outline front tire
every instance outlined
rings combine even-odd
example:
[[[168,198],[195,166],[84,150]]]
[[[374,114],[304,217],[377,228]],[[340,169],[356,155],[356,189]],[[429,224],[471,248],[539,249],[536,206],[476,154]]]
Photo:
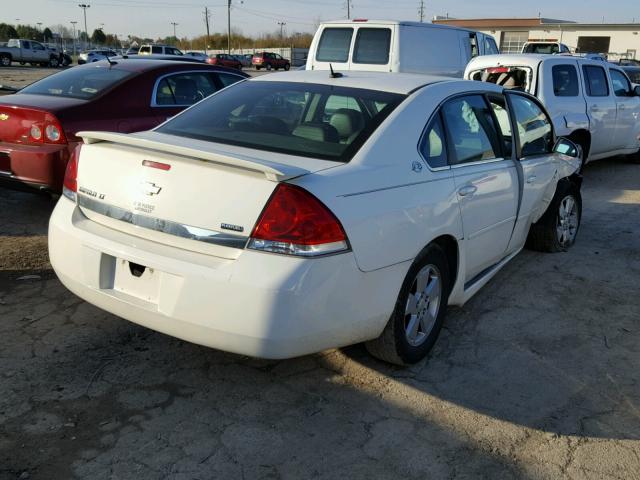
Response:
[[[533,250],[552,253],[566,251],[575,243],[581,220],[582,208],[582,201],[579,187],[567,180],[559,182],[555,195],[546,212],[536,223],[532,225],[527,239],[526,246]]]
[[[444,251],[435,244],[426,248],[416,259],[410,268],[400,290],[393,313],[381,335],[376,339],[369,341],[365,345],[370,354],[381,360],[398,365],[406,365],[415,363],[423,359],[433,347],[440,332],[446,313],[449,292],[450,278],[449,265]]]
[[[285,71],[289,71],[290,69],[290,64],[285,64],[284,69]]]
[[[59,60],[56,58],[51,58],[49,63],[50,67],[55,68],[57,68],[59,65]]]

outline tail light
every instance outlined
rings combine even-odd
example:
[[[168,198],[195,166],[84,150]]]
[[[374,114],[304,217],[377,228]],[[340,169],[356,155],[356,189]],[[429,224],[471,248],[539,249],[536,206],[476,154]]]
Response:
[[[487,73],[491,74],[498,73],[507,73],[511,70],[507,67],[494,67],[492,68],[488,68],[486,69]]]
[[[74,150],[70,157],[66,166],[65,174],[63,182],[63,195],[71,200],[75,202],[77,195],[77,180],[80,150],[82,145],[78,145]]]
[[[268,201],[252,233],[249,243],[248,248],[276,253],[309,257],[344,251],[349,249],[348,241],[342,225],[332,212],[328,208],[309,192],[299,187],[287,184],[279,184]]]
[[[67,142],[61,125],[58,119],[51,113],[37,109],[14,107],[10,112],[10,118],[15,118],[15,122],[7,128],[8,134],[3,140],[16,143],[35,144],[66,144]]]

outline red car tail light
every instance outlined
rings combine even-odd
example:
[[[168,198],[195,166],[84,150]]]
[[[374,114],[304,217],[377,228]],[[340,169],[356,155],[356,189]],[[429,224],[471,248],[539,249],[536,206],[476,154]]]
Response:
[[[299,187],[283,183],[278,185],[266,205],[253,230],[248,246],[252,249],[277,253],[310,257],[349,250],[348,241],[342,225],[332,212],[321,202],[309,192]]]
[[[77,195],[77,180],[80,150],[82,145],[78,145],[74,150],[70,157],[66,166],[65,174],[63,182],[63,195],[71,200],[75,202]]]
[[[9,121],[5,128],[8,133],[4,136],[3,140],[16,143],[37,144],[66,144],[67,142],[61,125],[58,119],[51,113],[44,111],[30,108],[14,107],[9,110]]]
[[[511,70],[507,67],[494,67],[492,68],[488,68],[486,69],[487,73],[493,74],[494,73],[507,73]]]

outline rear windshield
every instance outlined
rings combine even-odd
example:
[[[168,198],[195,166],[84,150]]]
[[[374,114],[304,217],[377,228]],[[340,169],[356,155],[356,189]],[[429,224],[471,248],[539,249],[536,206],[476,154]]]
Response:
[[[60,72],[45,78],[30,85],[20,91],[21,94],[32,94],[47,95],[61,97],[83,99],[90,99],[107,90],[128,77],[134,75],[132,72],[106,67],[91,65],[84,67],[77,67]]]
[[[245,81],[212,95],[156,129],[158,132],[202,140],[288,154],[346,162],[350,160],[367,139],[396,106],[404,99],[404,95],[365,89],[347,88],[315,84],[268,81]]]
[[[491,67],[471,72],[470,76],[470,80],[483,81],[496,84],[509,89],[529,91],[532,71],[529,67],[510,66],[510,67],[501,66],[499,67]]]
[[[552,54],[560,53],[560,48],[558,44],[552,43],[528,43],[523,53]]]
[[[320,39],[316,55],[316,60],[324,62],[347,62],[349,57],[349,53],[353,32],[353,28],[325,28]]]

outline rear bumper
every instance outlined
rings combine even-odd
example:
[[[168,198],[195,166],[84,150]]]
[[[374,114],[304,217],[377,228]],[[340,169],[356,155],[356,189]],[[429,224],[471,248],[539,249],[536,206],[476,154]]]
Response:
[[[60,193],[66,166],[72,146],[71,144],[59,145],[39,145],[35,146],[29,145],[12,144],[0,141],[0,178],[6,181],[19,183],[44,190],[48,190]]]
[[[317,259],[304,259],[244,250],[236,260],[228,260],[162,245],[109,229],[87,219],[71,201],[62,196],[53,213],[49,227],[49,253],[53,268],[64,285],[78,296],[103,309],[140,325],[195,343],[235,353],[264,358],[288,358],[355,343],[377,337],[384,327],[392,311],[406,269],[403,264],[367,274],[360,271],[351,252]],[[121,277],[128,272],[128,261],[148,267],[141,278]],[[145,278],[149,269],[154,270]]]

